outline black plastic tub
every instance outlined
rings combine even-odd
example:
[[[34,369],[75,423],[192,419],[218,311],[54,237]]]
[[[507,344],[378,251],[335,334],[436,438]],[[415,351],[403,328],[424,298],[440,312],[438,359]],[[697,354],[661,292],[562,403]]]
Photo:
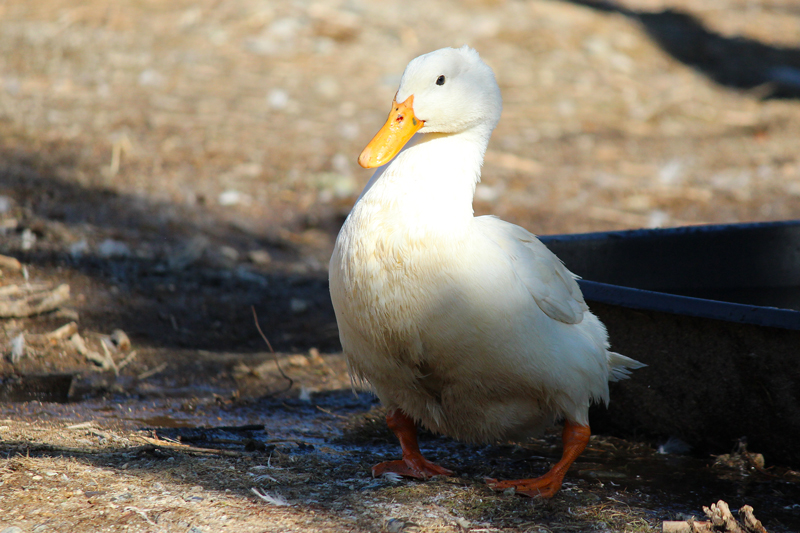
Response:
[[[584,278],[579,282],[589,306],[607,325],[613,349],[650,365],[633,373],[632,379],[613,385],[610,409],[595,407],[591,415],[593,430],[659,440],[677,436],[701,452],[727,453],[745,436],[751,451],[763,453],[768,462],[800,467],[800,263],[800,221],[781,222],[614,232],[541,237],[542,241],[562,259],[570,270]]]

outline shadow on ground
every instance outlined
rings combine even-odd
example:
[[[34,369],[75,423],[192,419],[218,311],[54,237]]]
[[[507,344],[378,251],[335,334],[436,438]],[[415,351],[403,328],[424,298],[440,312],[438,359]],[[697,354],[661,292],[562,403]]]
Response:
[[[72,285],[73,304],[81,314],[81,326],[101,331],[123,328],[139,346],[217,350],[261,350],[265,348],[254,326],[251,306],[256,310],[265,333],[277,350],[306,350],[313,346],[325,351],[339,350],[338,335],[327,289],[326,253],[342,219],[334,212],[322,213],[312,224],[323,243],[304,243],[303,232],[309,229],[309,222],[299,216],[279,226],[266,215],[260,230],[251,229],[256,223],[237,223],[235,216],[225,218],[206,205],[177,205],[114,191],[60,175],[80,175],[80,146],[43,146],[29,141],[22,150],[7,146],[0,148],[0,195],[11,199],[16,228],[7,230],[0,241],[0,254],[12,255],[31,267],[33,278],[48,278]],[[259,264],[247,260],[249,251],[266,252],[270,259]],[[26,239],[35,241],[29,248],[23,243]]]
[[[79,444],[8,440],[0,443],[0,449],[21,473],[6,477],[6,487],[26,488],[33,498],[37,487],[21,471],[37,472],[36,461],[62,457],[71,465],[63,481],[54,475],[39,482],[73,492],[87,507],[124,506],[150,510],[162,507],[163,521],[190,520],[187,509],[202,513],[204,505],[219,504],[222,497],[230,514],[237,506],[254,517],[297,520],[312,517],[358,531],[379,530],[389,519],[415,521],[427,515],[426,527],[448,523],[454,532],[464,523],[523,532],[534,525],[559,530],[589,531],[604,527],[622,531],[648,531],[661,521],[699,513],[701,507],[722,497],[736,505],[751,503],[772,531],[791,531],[798,519],[791,505],[799,487],[775,479],[710,467],[708,459],[656,454],[650,447],[598,436],[570,470],[564,490],[550,502],[491,492],[485,484],[484,477],[517,478],[542,474],[560,453],[557,431],[523,446],[498,445],[471,446],[423,432],[420,445],[427,457],[457,471],[456,477],[423,482],[371,479],[369,466],[397,455],[400,449],[383,424],[381,412],[368,411],[376,402],[369,394],[354,395],[349,391],[331,391],[314,396],[310,401],[270,399],[222,405],[213,402],[194,406],[194,412],[147,426],[147,409],[127,402],[113,407],[96,403],[98,426],[113,421],[145,430],[101,429],[85,423],[72,430],[58,429],[90,443]],[[70,419],[67,406],[60,415],[50,412],[45,418]],[[273,501],[265,503],[251,491],[254,487]],[[419,502],[426,502],[424,514],[415,516]],[[58,463],[47,462],[47,468],[59,469]],[[91,475],[79,474],[86,467]]]
[[[591,481],[576,482],[583,488],[565,491],[563,497],[547,502],[493,493],[482,480],[488,476],[506,477],[548,468],[542,452],[553,455],[549,445],[543,442],[535,449],[507,446],[473,447],[423,433],[420,445],[430,458],[459,470],[456,478],[432,480],[424,483],[371,478],[368,467],[400,452],[379,415],[364,419],[362,414],[376,403],[368,393],[355,396],[349,391],[333,391],[315,396],[311,402],[281,399],[270,399],[228,406],[208,404],[182,420],[172,419],[168,427],[150,427],[134,433],[83,426],[72,433],[101,446],[74,447],[37,442],[7,441],[0,443],[3,454],[15,461],[14,469],[34,471],[37,459],[67,458],[72,470],[62,481],[47,478],[62,489],[78,495],[76,499],[90,507],[125,506],[148,509],[149,517],[157,520],[153,494],[169,507],[159,524],[191,519],[182,507],[194,503],[197,513],[213,502],[218,508],[223,497],[229,514],[242,504],[253,518],[269,518],[269,525],[312,517],[347,531],[381,531],[388,520],[413,521],[419,502],[428,501],[425,514],[441,525],[461,519],[469,523],[514,528],[526,523],[562,525],[581,530],[594,530],[599,520],[601,496],[582,489],[598,484]],[[146,409],[131,414],[124,406],[106,411],[105,421],[129,417],[127,424],[143,420]],[[212,422],[220,418],[239,427],[190,427],[190,422]],[[25,476],[13,476],[4,483],[7,488],[21,484],[36,493]],[[162,445],[135,442],[145,435],[158,436]],[[84,468],[94,472],[91,480],[77,473]],[[125,437],[134,445],[122,446],[116,443]],[[620,497],[616,489],[609,487],[604,492]],[[266,497],[264,502],[253,493],[253,487]]]
[[[676,60],[702,73],[722,86],[749,91],[755,96],[762,99],[779,98],[800,98],[800,48],[772,46],[747,37],[727,37],[714,32],[692,14],[669,8],[659,12],[636,11],[607,0],[563,0],[568,2],[604,12],[621,14],[640,24],[653,41]]]

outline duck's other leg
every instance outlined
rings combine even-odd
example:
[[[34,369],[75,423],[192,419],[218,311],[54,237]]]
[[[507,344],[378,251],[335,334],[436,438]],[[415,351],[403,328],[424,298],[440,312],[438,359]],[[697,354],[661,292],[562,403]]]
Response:
[[[591,434],[589,426],[583,426],[567,421],[564,426],[562,435],[563,451],[561,460],[553,466],[549,472],[540,477],[532,479],[511,480],[505,481],[487,480],[491,488],[500,491],[513,487],[516,489],[516,493],[532,497],[551,498],[557,493],[561,486],[564,476],[571,465],[584,450],[588,443]]]
[[[380,463],[372,468],[373,477],[378,477],[388,472],[411,478],[424,479],[437,475],[443,475],[448,476],[453,475],[452,471],[432,463],[423,457],[419,449],[417,438],[417,429],[414,421],[399,409],[395,409],[387,414],[386,419],[388,426],[399,439],[402,450],[402,460],[389,461]]]

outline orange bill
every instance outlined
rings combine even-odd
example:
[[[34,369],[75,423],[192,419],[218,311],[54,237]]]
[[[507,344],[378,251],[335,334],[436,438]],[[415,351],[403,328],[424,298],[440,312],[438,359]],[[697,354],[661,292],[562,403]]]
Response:
[[[360,155],[358,159],[359,164],[365,168],[374,168],[384,165],[397,155],[403,147],[424,124],[424,122],[416,118],[413,111],[413,94],[400,104],[393,100],[392,109],[386,123],[365,148]]]

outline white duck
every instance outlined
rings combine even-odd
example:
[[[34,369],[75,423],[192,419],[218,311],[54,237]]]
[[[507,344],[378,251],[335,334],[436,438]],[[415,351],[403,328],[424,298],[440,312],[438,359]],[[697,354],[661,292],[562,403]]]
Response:
[[[405,69],[388,120],[358,159],[364,168],[378,167],[339,232],[330,265],[330,289],[344,351],[354,380],[368,382],[388,410],[387,421],[402,445],[403,459],[375,465],[373,476],[389,472],[419,478],[453,473],[424,459],[417,444],[415,423],[469,443],[525,439],[558,419],[564,419],[563,457],[544,477],[491,483],[499,491],[513,486],[522,495],[552,497],[560,488],[564,474],[589,441],[588,412],[590,402],[609,399],[608,382],[623,378],[643,364],[608,350],[607,329],[588,309],[573,275],[535,236],[522,228],[490,216],[473,217],[472,201],[488,141],[501,115],[501,95],[492,71],[472,48],[446,48],[415,58]]]

